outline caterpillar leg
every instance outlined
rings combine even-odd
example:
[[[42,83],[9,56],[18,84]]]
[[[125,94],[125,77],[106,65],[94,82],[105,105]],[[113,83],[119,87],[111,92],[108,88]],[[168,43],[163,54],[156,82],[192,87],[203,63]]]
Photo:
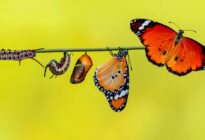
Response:
[[[19,67],[21,64],[21,60],[19,60]]]

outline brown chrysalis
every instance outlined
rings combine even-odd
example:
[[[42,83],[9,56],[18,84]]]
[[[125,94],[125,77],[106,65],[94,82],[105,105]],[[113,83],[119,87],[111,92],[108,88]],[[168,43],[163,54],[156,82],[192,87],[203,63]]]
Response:
[[[75,65],[70,81],[73,84],[80,83],[84,80],[87,73],[92,66],[93,64],[91,58],[86,54],[85,54],[80,57]]]

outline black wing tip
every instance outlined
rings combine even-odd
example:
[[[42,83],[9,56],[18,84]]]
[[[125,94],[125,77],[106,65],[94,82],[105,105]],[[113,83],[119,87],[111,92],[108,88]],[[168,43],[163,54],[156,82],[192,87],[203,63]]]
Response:
[[[148,20],[152,22],[155,22],[153,20],[140,18],[135,18],[137,19],[132,19],[130,22],[130,24],[132,24],[136,22],[140,22],[138,21],[143,22],[147,20]]]
[[[147,28],[148,28],[152,27],[156,25],[154,21],[147,19],[134,19],[130,21],[130,28],[132,32],[138,36],[142,44],[145,44],[143,43],[144,41],[142,37],[146,29]],[[147,24],[146,22],[147,20]]]

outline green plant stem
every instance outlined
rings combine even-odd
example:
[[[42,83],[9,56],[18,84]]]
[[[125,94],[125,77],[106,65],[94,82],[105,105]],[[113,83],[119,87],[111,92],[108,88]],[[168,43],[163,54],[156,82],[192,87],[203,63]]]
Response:
[[[131,50],[142,50],[146,48],[143,46],[131,46],[129,47],[115,47],[101,48],[72,48],[56,49],[42,49],[36,50],[36,53],[44,53],[59,52],[79,52],[94,51],[103,51],[116,50],[124,49]],[[109,48],[109,50],[107,49]]]

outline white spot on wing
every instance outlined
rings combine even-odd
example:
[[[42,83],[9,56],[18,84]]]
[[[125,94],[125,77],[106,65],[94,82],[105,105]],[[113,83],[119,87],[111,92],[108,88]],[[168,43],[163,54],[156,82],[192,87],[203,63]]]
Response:
[[[150,20],[146,20],[139,28],[139,30],[143,30],[145,26],[147,26],[151,21]]]
[[[117,93],[114,97],[114,100],[117,100],[118,99],[118,95]]]

